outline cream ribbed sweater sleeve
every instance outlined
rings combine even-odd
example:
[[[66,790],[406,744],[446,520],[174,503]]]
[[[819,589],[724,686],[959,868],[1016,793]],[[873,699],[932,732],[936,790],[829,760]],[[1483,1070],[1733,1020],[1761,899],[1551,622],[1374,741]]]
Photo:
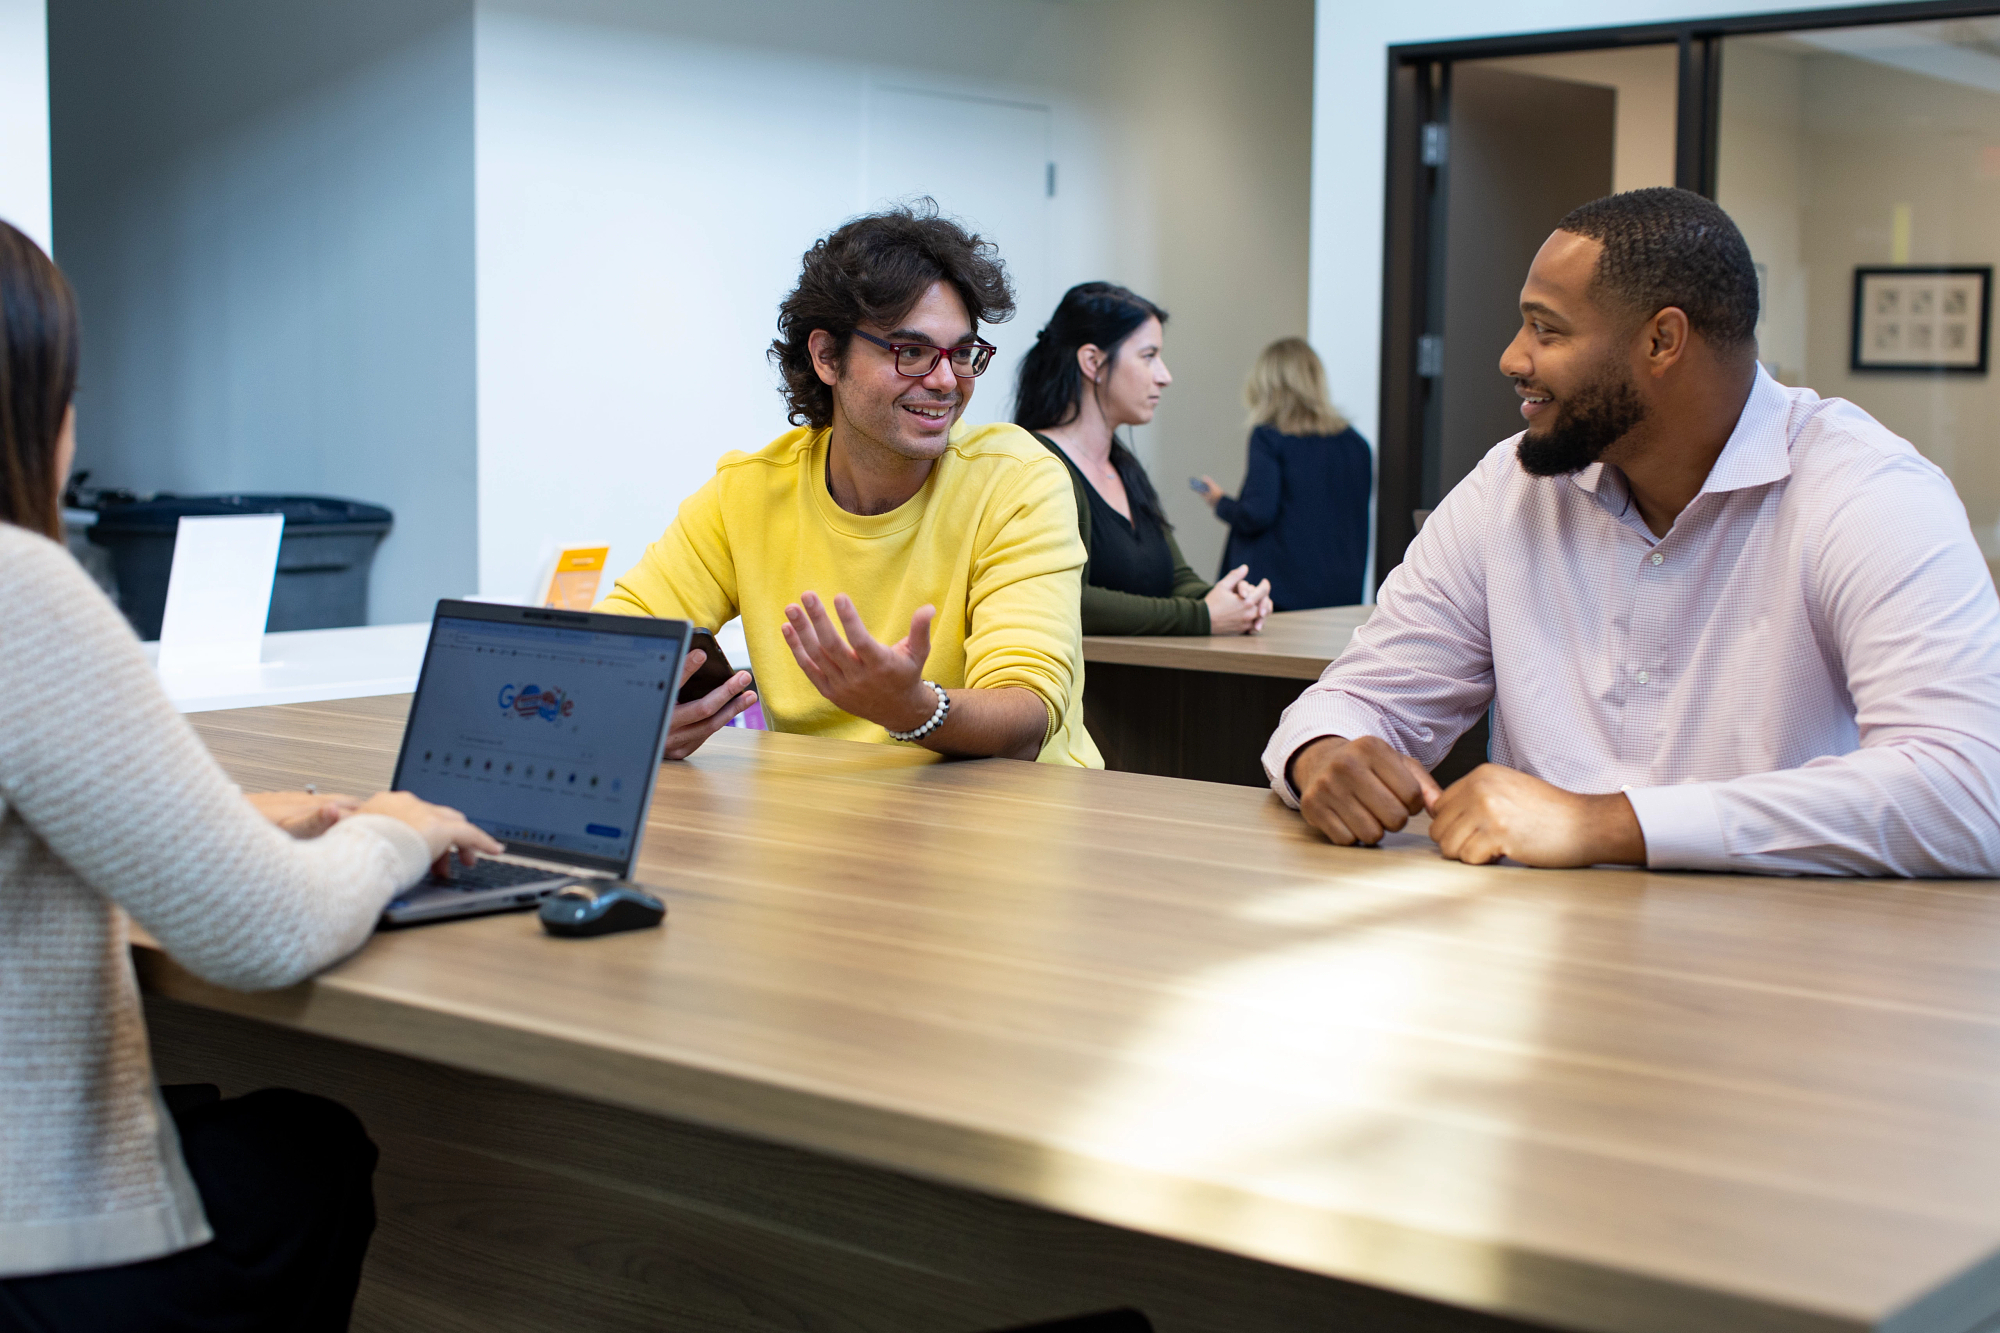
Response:
[[[0,523],[0,674],[16,699],[0,735],[0,794],[7,819],[20,819],[89,886],[123,908],[184,966],[218,984],[241,989],[273,988],[299,981],[351,952],[367,938],[385,901],[423,875],[428,857],[424,841],[403,823],[381,816],[353,816],[316,840],[297,841],[270,824],[243,798],[164,694],[131,629],[63,548],[22,529]]]

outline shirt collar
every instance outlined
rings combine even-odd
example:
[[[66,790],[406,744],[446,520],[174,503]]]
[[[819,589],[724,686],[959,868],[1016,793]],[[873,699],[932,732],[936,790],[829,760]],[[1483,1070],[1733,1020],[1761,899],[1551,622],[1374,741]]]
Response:
[[[1729,440],[1711,468],[1701,493],[1723,493],[1767,484],[1790,476],[1788,427],[1791,403],[1785,389],[1767,374],[1760,363],[1757,368],[1751,391]]]
[[[1791,403],[1786,391],[1758,365],[1750,392],[1735,427],[1707,477],[1700,493],[1721,493],[1767,484],[1790,476],[1788,427]],[[1572,485],[1596,495],[1606,466],[1595,461],[1570,477]]]

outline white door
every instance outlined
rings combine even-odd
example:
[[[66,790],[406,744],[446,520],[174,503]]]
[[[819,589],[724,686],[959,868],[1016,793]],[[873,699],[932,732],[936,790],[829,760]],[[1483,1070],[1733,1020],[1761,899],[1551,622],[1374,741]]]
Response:
[[[1018,311],[1011,322],[980,331],[1001,350],[979,381],[965,419],[976,422],[1011,420],[1017,364],[1052,311],[1060,293],[1050,290],[1048,256],[1049,204],[1054,183],[1050,155],[1050,111],[1047,106],[878,85],[871,89],[867,143],[867,192],[871,209],[924,194],[997,247],[1014,285]]]

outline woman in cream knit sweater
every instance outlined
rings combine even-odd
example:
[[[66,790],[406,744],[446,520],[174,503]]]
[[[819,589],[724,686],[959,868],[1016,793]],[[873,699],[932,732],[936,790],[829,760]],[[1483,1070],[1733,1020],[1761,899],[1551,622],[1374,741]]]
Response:
[[[365,942],[384,903],[455,846],[463,857],[499,846],[455,812],[392,793],[361,801],[291,794],[246,798],[227,778],[163,694],[129,626],[59,544],[59,489],[72,457],[78,325],[69,285],[32,241],[0,222],[0,672],[17,702],[0,734],[0,1169],[0,1330],[343,1329],[372,1221],[372,1150],[351,1116],[324,1100],[283,1092],[169,1108],[155,1084],[127,942],[127,913],[187,968],[219,984],[247,989],[287,986],[333,963]]]

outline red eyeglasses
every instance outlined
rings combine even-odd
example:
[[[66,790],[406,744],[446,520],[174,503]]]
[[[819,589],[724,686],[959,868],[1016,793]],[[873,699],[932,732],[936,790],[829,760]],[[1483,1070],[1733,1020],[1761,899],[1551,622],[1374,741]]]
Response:
[[[941,359],[949,356],[954,376],[968,378],[980,376],[988,366],[997,348],[981,340],[942,349],[930,343],[903,343],[884,340],[857,328],[853,331],[856,336],[891,352],[895,360],[895,368],[900,375],[911,378],[922,378],[931,374]]]

